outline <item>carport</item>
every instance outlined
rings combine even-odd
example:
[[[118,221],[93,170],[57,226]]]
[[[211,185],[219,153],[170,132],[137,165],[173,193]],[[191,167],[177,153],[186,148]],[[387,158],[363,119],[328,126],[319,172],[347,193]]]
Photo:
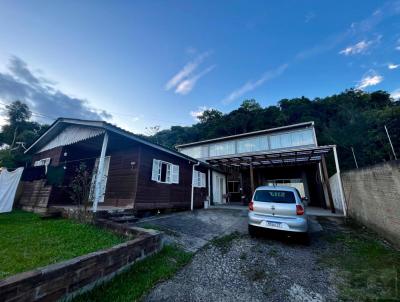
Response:
[[[208,163],[223,170],[227,174],[228,181],[236,181],[240,182],[241,198],[251,196],[257,186],[283,184],[293,186],[299,189],[307,197],[312,196],[314,200],[321,198],[326,202],[320,205],[328,207],[334,214],[337,209],[341,209],[346,217],[346,207],[340,173],[340,169],[337,154],[336,145],[327,145],[325,146],[319,146],[305,147],[296,149],[267,152],[257,152],[240,154],[207,159]],[[336,171],[335,177],[337,181],[336,184],[337,188],[332,189],[329,179],[326,163],[326,157],[333,153]],[[333,197],[332,191],[338,192]],[[337,201],[335,210],[334,197]]]

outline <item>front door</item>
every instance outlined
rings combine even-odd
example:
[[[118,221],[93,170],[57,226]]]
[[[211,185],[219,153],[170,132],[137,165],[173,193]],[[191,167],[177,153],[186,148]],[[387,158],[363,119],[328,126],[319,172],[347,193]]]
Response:
[[[213,201],[216,203],[224,203],[225,201],[224,197],[223,197],[226,192],[225,177],[226,176],[222,174],[217,172],[213,172]]]

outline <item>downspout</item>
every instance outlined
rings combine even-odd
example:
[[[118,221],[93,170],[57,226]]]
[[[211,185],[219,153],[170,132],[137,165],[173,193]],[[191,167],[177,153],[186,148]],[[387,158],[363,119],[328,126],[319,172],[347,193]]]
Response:
[[[193,178],[194,180],[194,175],[195,167],[200,165],[200,162],[198,162],[192,166],[192,179],[191,196],[191,211],[193,211],[194,201],[194,183]]]

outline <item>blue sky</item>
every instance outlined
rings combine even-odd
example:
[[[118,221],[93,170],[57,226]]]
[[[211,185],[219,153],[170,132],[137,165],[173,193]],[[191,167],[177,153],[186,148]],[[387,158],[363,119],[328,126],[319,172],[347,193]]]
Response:
[[[282,98],[327,96],[354,87],[368,91],[383,89],[400,97],[400,1],[134,1],[0,1],[0,105],[18,98],[28,102],[35,114],[35,118],[48,122],[59,116],[73,116],[83,118],[103,118],[131,131],[145,133],[145,127],[160,125],[165,129],[172,125],[189,125],[195,122],[194,114],[204,108],[215,108],[226,113],[235,108],[245,99],[254,98],[264,106],[275,104]]]

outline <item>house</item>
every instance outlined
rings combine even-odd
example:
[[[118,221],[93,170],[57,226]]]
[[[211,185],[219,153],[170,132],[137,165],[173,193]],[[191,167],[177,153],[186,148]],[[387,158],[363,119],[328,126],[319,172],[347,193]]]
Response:
[[[167,209],[186,209],[202,207],[209,194],[209,188],[206,175],[210,173],[210,166],[187,155],[151,142],[142,137],[129,132],[103,121],[94,121],[65,118],[59,118],[51,125],[49,129],[26,150],[26,154],[33,154],[32,167],[27,168],[27,176],[22,182],[23,192],[18,205],[26,210],[44,212],[54,206],[74,206],[71,196],[70,184],[77,172],[77,169],[83,162],[93,176],[90,189],[93,202],[92,206],[94,212],[98,209],[133,209],[137,211],[149,211]]]
[[[263,185],[287,185],[297,188],[301,195],[307,197],[309,206],[328,208],[334,211],[346,211],[344,196],[341,182],[339,165],[336,152],[336,146],[332,145],[326,146],[318,146],[314,122],[307,122],[287,126],[206,140],[176,146],[181,153],[205,162],[223,171],[223,173],[215,170],[211,171],[211,203],[241,202],[245,204],[249,202],[256,187]],[[325,160],[326,156],[333,152],[337,173],[338,189],[333,192],[339,192],[339,198],[334,199],[328,176]]]

